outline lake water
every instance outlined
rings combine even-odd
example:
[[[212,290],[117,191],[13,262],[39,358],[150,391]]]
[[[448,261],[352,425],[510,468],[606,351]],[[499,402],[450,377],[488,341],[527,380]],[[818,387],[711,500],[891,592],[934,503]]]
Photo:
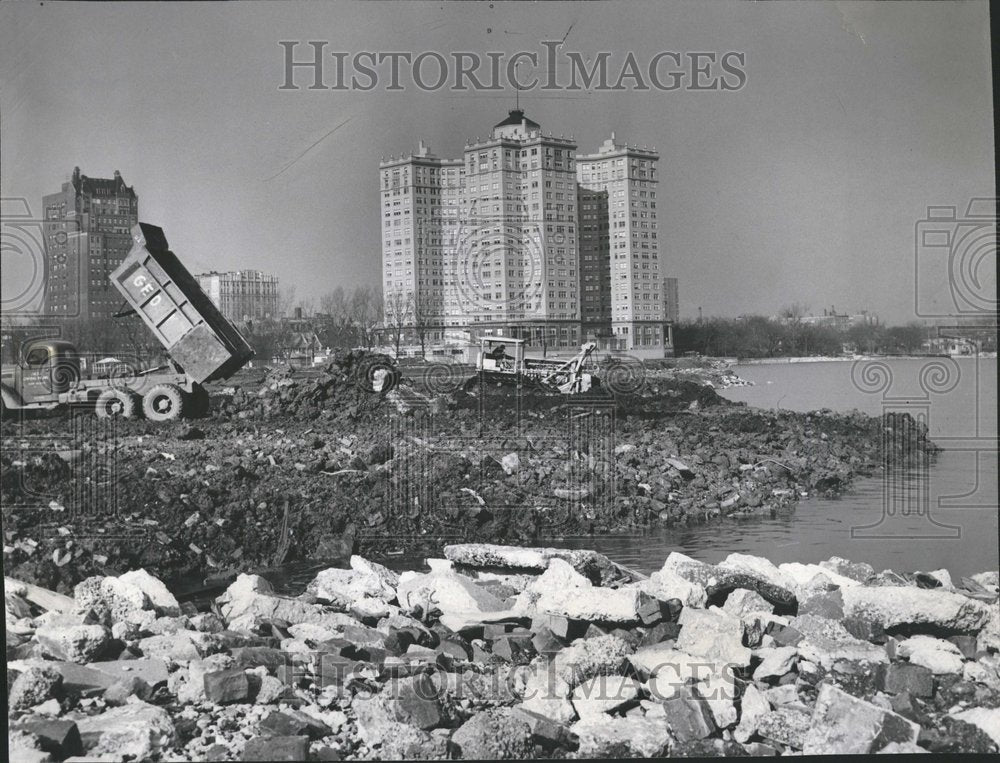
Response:
[[[570,545],[595,548],[620,562],[645,572],[656,570],[672,549],[712,563],[733,552],[764,556],[776,563],[791,562],[814,563],[835,555],[899,571],[947,569],[955,576],[999,568],[1000,556],[998,550],[997,389],[995,358],[934,358],[737,365],[736,373],[756,385],[722,390],[724,397],[756,407],[807,411],[825,408],[841,411],[856,409],[876,416],[887,410],[906,410],[927,420],[932,438],[945,449],[932,466],[857,481],[848,493],[835,499],[807,498],[786,515],[766,519],[722,520],[698,526],[666,530],[642,536],[579,539]]]

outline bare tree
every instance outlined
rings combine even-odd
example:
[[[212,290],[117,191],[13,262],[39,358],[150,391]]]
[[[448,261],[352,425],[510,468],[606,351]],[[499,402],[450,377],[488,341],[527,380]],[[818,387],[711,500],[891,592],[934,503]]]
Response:
[[[396,358],[399,356],[401,340],[408,326],[414,326],[414,300],[412,292],[402,289],[395,289],[387,294],[384,301],[385,323],[390,332],[394,344]]]
[[[372,345],[373,332],[381,321],[382,312],[381,303],[377,293],[369,286],[357,287],[351,295],[350,304],[350,314],[358,334],[359,343],[370,349]]]
[[[326,339],[328,345],[342,344],[350,344],[350,338],[353,327],[352,308],[351,301],[343,287],[339,286],[323,295],[320,299],[320,309],[325,315]]]
[[[418,289],[411,296],[412,324],[421,348],[421,357],[426,358],[426,342],[428,333],[440,315],[434,308],[434,304]]]

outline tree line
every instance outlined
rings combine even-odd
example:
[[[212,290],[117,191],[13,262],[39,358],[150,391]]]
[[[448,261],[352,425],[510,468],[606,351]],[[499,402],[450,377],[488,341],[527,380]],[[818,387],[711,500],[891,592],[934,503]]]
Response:
[[[778,319],[761,316],[742,316],[738,318],[714,318],[680,322],[674,326],[675,353],[680,355],[691,351],[708,356],[744,357],[753,358],[778,357],[831,356],[842,354],[845,350],[866,354],[912,354],[921,352],[927,335],[925,327],[916,323],[899,326],[860,324],[841,329],[834,327],[805,323],[795,316],[784,316]]]

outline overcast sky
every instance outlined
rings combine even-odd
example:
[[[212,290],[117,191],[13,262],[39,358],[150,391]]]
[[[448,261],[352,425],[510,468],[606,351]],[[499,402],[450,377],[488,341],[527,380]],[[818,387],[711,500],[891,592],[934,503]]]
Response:
[[[680,279],[681,316],[774,313],[791,302],[850,311],[872,309],[893,323],[913,319],[914,228],[931,204],[965,207],[971,197],[995,195],[988,6],[986,2],[880,3],[372,3],[98,4],[37,2],[0,4],[0,185],[3,197],[25,197],[37,215],[43,194],[58,190],[77,164],[85,175],[109,178],[117,168],[139,194],[141,219],[163,227],[174,251],[193,269],[257,268],[275,273],[301,296],[315,299],[336,286],[380,283],[379,156],[414,151],[422,137],[439,156],[459,157],[466,141],[485,134],[513,107],[514,92],[465,93],[405,91],[282,91],[284,56],[278,40],[327,40],[327,51],[533,51],[544,53],[541,41],[566,38],[563,49],[586,56],[611,50],[614,72],[630,50],[644,63],[661,51],[745,51],[747,84],[738,92],[532,92],[522,94],[521,105],[549,134],[574,136],[581,152],[593,152],[608,135],[660,151],[659,240],[666,270]],[[24,273],[12,256],[4,256],[4,296]]]

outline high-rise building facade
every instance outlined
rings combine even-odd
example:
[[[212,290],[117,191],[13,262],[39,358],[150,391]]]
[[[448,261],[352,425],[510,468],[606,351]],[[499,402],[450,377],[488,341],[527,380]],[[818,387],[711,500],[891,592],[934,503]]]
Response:
[[[653,349],[664,348],[664,310],[657,224],[656,196],[658,155],[653,151],[617,143],[612,135],[596,153],[577,157],[577,176],[581,191],[581,207],[585,204],[590,208],[581,210],[581,257],[592,257],[581,261],[584,286],[598,287],[589,294],[602,294],[605,298],[589,302],[581,320],[588,326],[606,326],[617,349]]]
[[[664,312],[666,320],[676,323],[679,321],[679,298],[678,279],[673,277],[665,277],[663,283],[664,305]]]
[[[116,169],[113,178],[91,178],[81,174],[80,167],[75,167],[69,182],[63,183],[60,191],[43,197],[44,220],[43,225],[46,253],[46,283],[44,307],[45,314],[85,320],[111,317],[124,304],[121,295],[110,283],[110,274],[122,261],[132,247],[131,229],[138,221],[138,199],[133,187],[128,187]]]
[[[280,318],[279,307],[278,278],[272,275],[266,274],[258,270],[242,270],[221,273],[214,271],[196,276],[200,286],[228,320],[238,323],[244,323],[249,321],[276,320]]]
[[[655,352],[664,348],[666,334],[656,222],[656,153],[607,141],[595,155],[577,156],[574,140],[544,134],[538,124],[516,109],[493,128],[488,138],[467,142],[462,159],[438,159],[421,142],[418,154],[380,162],[383,287],[387,325],[418,326],[429,341],[447,338],[450,331],[524,338],[530,346],[556,350],[572,349],[593,336],[606,346]]]

